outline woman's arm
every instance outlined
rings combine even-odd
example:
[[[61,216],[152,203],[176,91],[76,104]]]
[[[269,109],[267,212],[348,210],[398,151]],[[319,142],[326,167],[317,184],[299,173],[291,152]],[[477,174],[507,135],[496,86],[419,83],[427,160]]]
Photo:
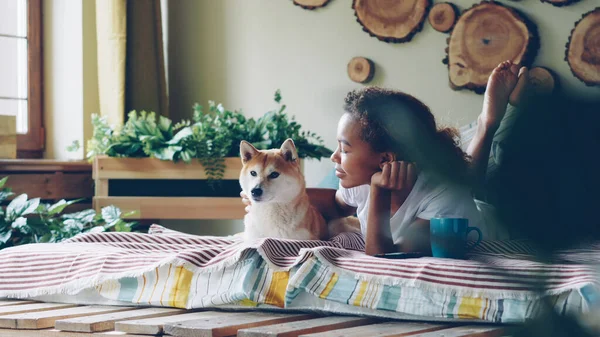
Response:
[[[390,208],[384,206],[390,204],[392,192],[380,189],[372,188],[369,210],[366,239],[366,254],[371,255],[382,254],[394,252],[417,252],[429,254],[431,250],[430,241],[430,221],[418,218],[412,223],[409,226],[398,244],[394,243],[392,238],[390,222],[391,214]]]
[[[390,221],[391,190],[371,185],[369,201],[369,212],[367,218],[367,224],[366,243],[365,254],[370,255],[383,254],[397,251],[392,239]]]
[[[340,194],[339,190],[322,188],[307,188],[306,191],[309,197],[311,203],[323,216],[328,221],[334,219],[353,215],[356,211],[356,208],[348,205],[344,202]]]
[[[404,202],[413,188],[417,178],[416,168],[413,163],[395,161],[395,162],[383,164],[382,171],[376,173],[372,176],[371,181],[369,201],[369,209],[367,217],[367,222],[366,245],[365,252],[369,255],[382,254],[399,251],[404,251],[404,248],[394,245],[391,230],[390,218],[393,211],[395,213]],[[407,244],[410,249],[411,244]]]

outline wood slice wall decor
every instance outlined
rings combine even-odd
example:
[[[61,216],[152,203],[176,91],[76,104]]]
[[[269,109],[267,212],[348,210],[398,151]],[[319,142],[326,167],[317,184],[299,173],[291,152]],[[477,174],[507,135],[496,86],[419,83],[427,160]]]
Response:
[[[400,43],[410,41],[415,34],[421,30],[429,8],[431,5],[431,0],[404,0],[400,1],[380,0],[353,0],[352,8],[354,9],[357,20],[363,27],[364,31],[384,42]]]
[[[484,92],[489,76],[494,68],[503,61],[508,60],[526,66],[530,66],[539,48],[539,40],[536,26],[521,14],[511,8],[492,1],[483,1],[462,13],[448,39],[447,57],[442,61],[448,65],[450,85],[454,90],[469,89],[480,94]]]
[[[582,19],[579,20],[572,31],[566,46],[566,54],[565,59],[568,63],[573,74],[579,79],[589,86],[600,85],[600,7],[582,15]]]
[[[566,6],[577,2],[580,0],[539,0],[543,3],[549,3],[557,7]]]
[[[294,5],[296,5],[303,8],[308,10],[312,10],[326,6],[330,1],[331,0],[293,0]]]
[[[370,60],[366,58],[362,57],[353,57],[348,64],[347,69],[348,74],[351,80],[358,83],[366,83],[370,81],[373,77],[375,68],[374,63]]]
[[[453,4],[449,3],[439,3],[434,5],[431,9],[429,13],[428,20],[431,26],[437,31],[445,33],[450,31],[454,26],[459,15],[458,10]]]

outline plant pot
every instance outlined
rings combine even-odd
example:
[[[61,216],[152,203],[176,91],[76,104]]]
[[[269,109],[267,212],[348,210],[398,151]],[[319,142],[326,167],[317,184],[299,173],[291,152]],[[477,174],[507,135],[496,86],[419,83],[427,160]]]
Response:
[[[154,158],[119,158],[103,156],[98,156],[94,158],[93,175],[95,183],[94,207],[97,211],[106,206],[111,205],[119,207],[123,212],[136,211],[136,215],[131,218],[140,219],[242,219],[245,214],[244,207],[239,196],[240,192],[239,177],[242,165],[239,157],[224,158],[225,169],[222,179],[212,185],[208,183],[204,166],[196,159],[190,163],[165,161]]]

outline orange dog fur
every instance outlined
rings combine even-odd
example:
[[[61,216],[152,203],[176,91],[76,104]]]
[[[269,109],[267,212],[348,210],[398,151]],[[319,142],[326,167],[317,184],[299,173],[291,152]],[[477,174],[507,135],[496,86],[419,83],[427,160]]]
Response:
[[[342,231],[355,231],[361,227],[356,224],[359,220],[351,221],[333,221],[328,225],[319,211],[312,206],[306,191],[305,180],[300,168],[297,151],[292,140],[288,138],[282,145],[280,149],[258,150],[248,142],[242,141],[240,145],[240,153],[243,166],[240,175],[240,184],[243,190],[251,201],[252,206],[250,212],[244,217],[244,239],[249,242],[260,238],[271,237],[300,240],[326,240]]]

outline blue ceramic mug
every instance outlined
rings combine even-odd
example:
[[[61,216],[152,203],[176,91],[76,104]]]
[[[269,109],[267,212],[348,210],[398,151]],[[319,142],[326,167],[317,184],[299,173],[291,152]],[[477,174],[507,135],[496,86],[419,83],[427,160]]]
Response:
[[[448,258],[463,259],[467,251],[475,247],[481,242],[482,236],[480,229],[468,226],[468,219],[462,218],[438,217],[430,218],[430,236],[432,253],[433,257]],[[476,243],[467,248],[467,236],[472,231],[477,231],[478,237]]]

